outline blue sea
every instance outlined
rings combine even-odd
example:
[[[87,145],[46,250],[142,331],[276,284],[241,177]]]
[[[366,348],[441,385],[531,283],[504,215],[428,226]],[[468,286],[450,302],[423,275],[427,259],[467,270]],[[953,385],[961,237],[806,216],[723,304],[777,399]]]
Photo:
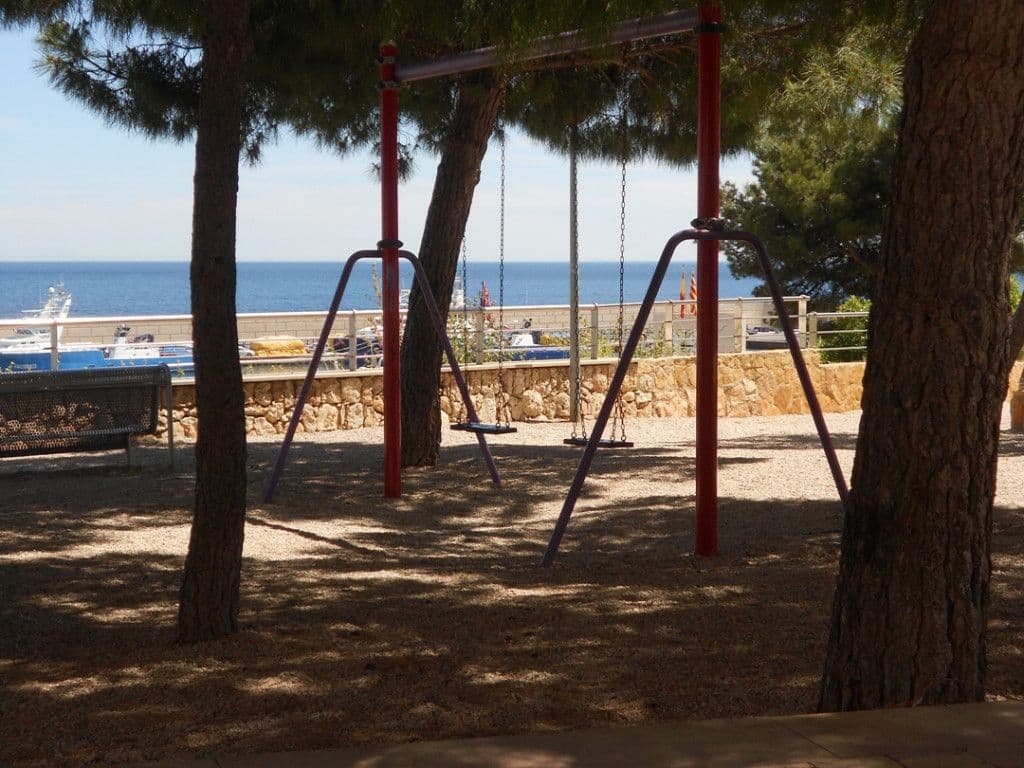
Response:
[[[189,265],[183,262],[0,262],[0,318],[18,318],[23,310],[41,306],[49,286],[61,281],[73,296],[72,317],[188,314],[190,310]],[[326,310],[331,300],[341,272],[341,264],[326,262],[242,262],[237,265],[237,308],[239,312],[281,312]],[[504,299],[506,305],[569,304],[568,264],[564,262],[505,262]],[[580,303],[614,303],[618,301],[618,263],[597,262],[580,264]],[[357,265],[342,303],[342,309],[370,309],[378,306],[370,262]],[[472,302],[485,282],[494,304],[499,299],[499,264],[479,261],[469,263],[466,294]],[[624,295],[626,302],[640,301],[647,289],[655,263],[630,262],[625,266]],[[720,296],[724,299],[750,295],[759,280],[732,278],[726,264],[720,266]],[[677,299],[681,275],[694,269],[693,262],[673,263],[658,298]],[[401,284],[404,289],[411,285],[411,270],[403,264]]]

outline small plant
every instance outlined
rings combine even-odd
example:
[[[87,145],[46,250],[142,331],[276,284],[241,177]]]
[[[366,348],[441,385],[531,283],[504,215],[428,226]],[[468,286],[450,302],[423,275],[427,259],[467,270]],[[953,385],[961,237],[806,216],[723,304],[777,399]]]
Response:
[[[819,335],[819,348],[823,350],[820,355],[823,363],[860,361],[866,358],[867,332],[867,317],[841,317],[833,320],[826,332]],[[838,312],[868,312],[872,302],[868,299],[852,295],[839,305]],[[862,347],[859,349],[844,349],[850,347]]]

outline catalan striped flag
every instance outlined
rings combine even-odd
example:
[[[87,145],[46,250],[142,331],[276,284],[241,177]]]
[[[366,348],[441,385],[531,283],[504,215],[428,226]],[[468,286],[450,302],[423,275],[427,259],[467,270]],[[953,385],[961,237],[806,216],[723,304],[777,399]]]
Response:
[[[697,314],[697,303],[698,298],[697,279],[697,273],[695,269],[691,274],[689,289],[689,299],[694,303],[690,305],[690,314],[695,315]]]
[[[687,297],[687,280],[686,282],[687,274],[687,270],[684,268],[681,275],[679,291],[679,297],[680,301],[679,314],[680,318],[684,318],[687,313],[687,305],[684,303]]]

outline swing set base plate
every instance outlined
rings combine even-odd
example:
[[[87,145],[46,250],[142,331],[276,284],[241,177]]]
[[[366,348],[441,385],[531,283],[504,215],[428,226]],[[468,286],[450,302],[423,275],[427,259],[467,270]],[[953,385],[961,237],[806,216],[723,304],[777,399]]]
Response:
[[[602,439],[598,441],[598,446],[604,448],[630,448],[634,447],[634,443],[630,441],[610,439]],[[563,439],[563,444],[580,447],[585,447],[590,443],[588,438],[575,437]]]
[[[504,424],[489,424],[473,422],[451,424],[450,429],[456,431],[464,431],[476,433],[491,434],[506,434],[518,432],[517,428]]]

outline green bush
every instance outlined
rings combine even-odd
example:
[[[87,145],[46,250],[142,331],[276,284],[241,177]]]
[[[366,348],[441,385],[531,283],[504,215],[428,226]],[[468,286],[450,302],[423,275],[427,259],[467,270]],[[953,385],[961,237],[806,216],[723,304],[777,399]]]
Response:
[[[843,317],[834,319],[827,328],[820,328],[819,331],[835,331],[835,333],[823,333],[819,335],[818,347],[823,350],[820,358],[824,363],[857,361],[864,360],[866,356],[866,349],[836,349],[847,347],[866,347],[867,339],[867,317]],[[850,296],[838,306],[838,312],[865,312],[870,310],[871,300],[856,296]],[[834,348],[836,351],[827,351]]]

